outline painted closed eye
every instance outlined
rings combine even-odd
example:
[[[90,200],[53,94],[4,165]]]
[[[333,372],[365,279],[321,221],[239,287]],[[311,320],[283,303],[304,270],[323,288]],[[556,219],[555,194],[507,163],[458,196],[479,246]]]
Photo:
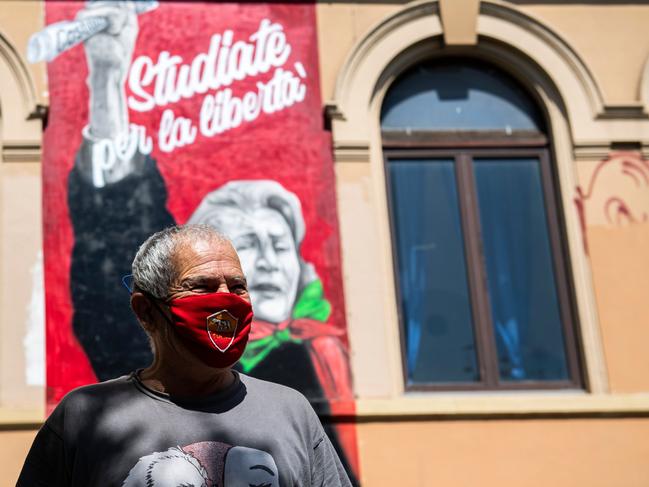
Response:
[[[265,483],[261,484],[249,484],[249,487],[272,487],[272,484],[270,483]]]
[[[238,252],[249,249],[254,248],[258,246],[256,238],[254,234],[246,234],[235,238],[233,241],[234,246]]]
[[[275,243],[274,244],[274,250],[277,252],[282,252],[292,250],[292,245],[286,242],[279,241]]]

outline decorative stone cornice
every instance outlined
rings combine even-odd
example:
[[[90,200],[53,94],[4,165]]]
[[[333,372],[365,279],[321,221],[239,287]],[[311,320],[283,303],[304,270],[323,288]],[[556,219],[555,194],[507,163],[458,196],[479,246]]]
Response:
[[[369,145],[367,142],[357,141],[334,142],[334,156],[335,162],[369,162]]]
[[[29,141],[18,142],[14,141],[7,141],[2,144],[2,161],[6,163],[40,162],[42,154],[41,149],[42,149],[40,144],[35,144]]]

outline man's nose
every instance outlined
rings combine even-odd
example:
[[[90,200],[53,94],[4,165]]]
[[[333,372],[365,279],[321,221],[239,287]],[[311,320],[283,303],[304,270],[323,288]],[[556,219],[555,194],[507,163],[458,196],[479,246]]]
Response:
[[[229,293],[231,292],[228,286],[227,282],[224,282],[220,283],[216,291],[218,293]]]

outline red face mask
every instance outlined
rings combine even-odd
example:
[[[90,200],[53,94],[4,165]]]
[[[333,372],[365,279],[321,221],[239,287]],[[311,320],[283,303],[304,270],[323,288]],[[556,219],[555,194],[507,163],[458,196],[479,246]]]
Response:
[[[224,368],[233,365],[242,355],[248,340],[253,316],[251,304],[237,295],[229,293],[209,293],[174,299],[169,302],[174,328],[178,336],[186,347],[208,366],[218,368]]]

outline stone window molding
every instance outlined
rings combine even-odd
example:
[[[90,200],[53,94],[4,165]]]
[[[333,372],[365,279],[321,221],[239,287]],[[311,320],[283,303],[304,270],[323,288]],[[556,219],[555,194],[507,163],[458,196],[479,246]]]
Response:
[[[42,122],[38,111],[36,92],[34,82],[22,57],[7,37],[0,32],[0,145],[1,149],[0,162],[40,162],[41,148]]]

